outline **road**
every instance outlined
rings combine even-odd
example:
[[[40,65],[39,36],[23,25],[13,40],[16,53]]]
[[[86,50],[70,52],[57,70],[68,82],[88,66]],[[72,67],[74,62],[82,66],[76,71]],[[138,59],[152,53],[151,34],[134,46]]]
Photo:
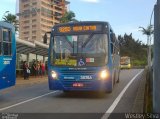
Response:
[[[67,114],[76,113],[77,115],[75,116],[79,117],[78,114],[81,115],[80,114],[84,113],[89,116],[92,114],[98,114],[96,115],[92,115],[95,118],[106,118],[109,116],[105,116],[104,113],[127,113],[132,112],[132,110],[137,93],[138,88],[140,84],[141,83],[139,83],[143,75],[141,69],[132,69],[130,70],[122,70],[120,76],[120,83],[116,84],[112,93],[102,94],[95,93],[91,92],[84,93],[80,92],[67,93],[67,94],[60,91],[49,91],[48,86],[48,82],[44,82],[39,84],[27,85],[20,85],[4,90],[0,92],[0,112],[5,113],[35,113],[35,116],[39,115],[41,115],[37,113],[46,113],[49,115],[53,116],[52,114],[58,115],[62,114],[63,118],[67,118]],[[43,117],[41,116],[47,115],[45,114],[40,116]],[[91,118],[93,117],[89,117],[87,118]]]

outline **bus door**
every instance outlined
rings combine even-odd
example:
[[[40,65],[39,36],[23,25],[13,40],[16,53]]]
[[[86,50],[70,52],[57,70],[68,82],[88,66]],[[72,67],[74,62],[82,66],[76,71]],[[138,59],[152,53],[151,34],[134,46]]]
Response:
[[[14,85],[15,81],[15,76],[14,78],[15,74],[14,75],[15,71],[15,69],[14,65],[16,64],[12,64],[15,62],[12,62],[12,51],[11,53],[12,45],[12,34],[11,29],[5,28],[0,27],[0,89],[8,87]]]
[[[114,84],[116,81],[119,81],[119,76],[120,70],[119,65],[120,67],[120,62],[119,49],[119,45],[116,38],[115,34],[111,32],[111,47],[112,61],[112,67],[113,71],[112,69],[113,73],[112,76],[114,80]]]

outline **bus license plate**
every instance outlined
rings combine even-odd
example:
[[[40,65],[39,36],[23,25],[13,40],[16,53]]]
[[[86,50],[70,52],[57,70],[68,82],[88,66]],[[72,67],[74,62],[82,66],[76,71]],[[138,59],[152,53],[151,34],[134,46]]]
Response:
[[[73,87],[84,87],[84,84],[82,83],[73,83]]]

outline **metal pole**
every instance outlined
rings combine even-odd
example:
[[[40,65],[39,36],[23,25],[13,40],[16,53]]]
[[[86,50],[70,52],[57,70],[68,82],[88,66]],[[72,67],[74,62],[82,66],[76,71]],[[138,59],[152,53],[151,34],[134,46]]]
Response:
[[[157,3],[154,8],[154,57],[153,72],[153,79],[154,77],[153,82],[153,112],[156,113],[160,113],[160,0],[157,0]]]
[[[148,58],[147,56],[148,60],[147,58],[148,64],[148,66],[150,70],[150,65],[149,58],[149,54],[150,50],[149,45],[149,35],[147,35],[147,46],[148,46],[147,50],[148,48],[147,52]]]
[[[149,62],[149,65],[148,63],[149,69],[150,72],[151,70],[150,71],[151,67],[151,61],[152,63],[151,59],[152,61],[151,54],[151,46],[152,34],[150,34],[148,41],[149,39],[149,51],[148,56],[149,54],[149,60],[148,58]],[[150,21],[150,28],[152,24],[152,19],[154,11],[154,9],[153,9],[151,14]]]
[[[151,36],[152,35],[148,36],[148,60],[149,72],[151,68]]]

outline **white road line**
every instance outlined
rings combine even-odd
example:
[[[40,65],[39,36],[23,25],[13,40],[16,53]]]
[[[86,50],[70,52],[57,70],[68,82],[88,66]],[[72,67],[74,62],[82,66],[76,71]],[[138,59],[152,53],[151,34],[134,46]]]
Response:
[[[128,88],[132,83],[144,70],[141,70],[136,76],[132,78],[132,79],[126,86],[118,96],[114,101],[112,104],[102,117],[101,119],[107,119],[114,110],[117,105],[121,99]]]
[[[0,111],[2,111],[15,107],[23,104],[37,99],[44,97],[48,95],[53,94],[59,91],[52,91],[54,92],[47,93],[43,95],[33,98],[26,100],[22,102],[16,103],[18,104],[13,104],[13,105],[2,108],[0,108]]]

